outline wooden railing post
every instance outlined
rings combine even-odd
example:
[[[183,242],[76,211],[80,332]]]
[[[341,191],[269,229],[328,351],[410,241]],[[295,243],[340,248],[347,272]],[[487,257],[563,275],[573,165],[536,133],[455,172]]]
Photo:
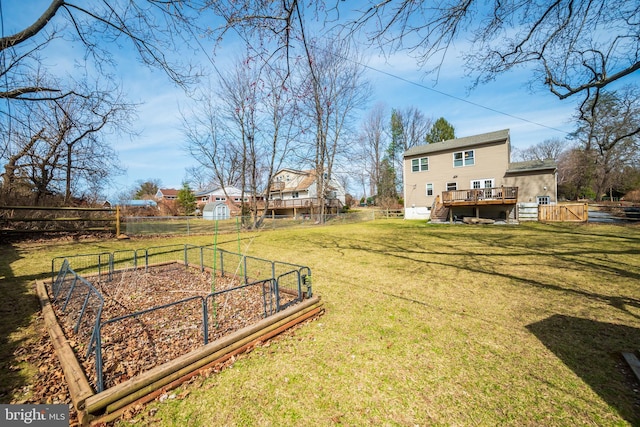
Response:
[[[116,207],[116,237],[119,236],[120,236],[120,207],[118,204]]]
[[[584,222],[588,222],[588,204],[584,202],[583,219]]]

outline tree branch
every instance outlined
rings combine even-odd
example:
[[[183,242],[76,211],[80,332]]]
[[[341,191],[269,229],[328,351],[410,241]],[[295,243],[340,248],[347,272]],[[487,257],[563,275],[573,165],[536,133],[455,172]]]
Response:
[[[8,48],[12,47],[25,41],[39,33],[56,14],[59,9],[65,4],[64,0],[53,0],[47,9],[33,24],[22,31],[10,36],[0,38],[0,52]]]

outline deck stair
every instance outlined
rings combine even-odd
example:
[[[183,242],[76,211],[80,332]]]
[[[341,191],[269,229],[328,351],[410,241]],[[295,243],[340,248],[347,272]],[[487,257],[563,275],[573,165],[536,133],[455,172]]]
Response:
[[[450,208],[445,206],[437,201],[431,210],[430,221],[434,223],[440,223],[449,221],[449,214]]]

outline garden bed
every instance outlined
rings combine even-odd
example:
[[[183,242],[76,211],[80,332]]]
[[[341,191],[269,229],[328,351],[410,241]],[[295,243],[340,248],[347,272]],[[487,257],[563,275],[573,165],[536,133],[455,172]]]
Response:
[[[67,292],[74,297],[66,298],[67,290],[60,292],[54,304],[49,304],[49,297],[54,295],[53,289],[45,290],[44,284],[40,284],[38,293],[44,308],[51,311],[49,329],[65,372],[74,404],[81,412],[80,420],[86,421],[109,415],[117,416],[126,406],[152,395],[158,389],[178,386],[180,379],[240,352],[248,350],[258,342],[264,341],[298,323],[321,312],[321,303],[317,297],[301,302],[296,301],[297,296],[284,291],[279,292],[279,305],[293,304],[281,312],[267,316],[266,307],[270,304],[266,296],[274,290],[265,288],[270,282],[248,285],[242,283],[242,278],[227,276],[213,278],[210,271],[191,268],[177,261],[167,263],[113,273],[109,281],[93,279],[91,283],[104,299],[99,316],[102,320],[101,341],[103,391],[96,394],[94,390],[99,390],[95,351],[90,350],[92,328],[97,310],[86,294]],[[208,294],[211,301],[206,306],[206,321],[203,321],[203,301]],[[56,339],[56,325],[65,339]],[[84,316],[69,316],[82,310],[86,310]]]
[[[185,303],[147,312],[143,314],[105,325],[102,329],[102,348],[104,388],[108,388],[204,345],[203,315],[199,298]],[[211,272],[207,270],[203,272],[180,263],[166,263],[143,269],[133,269],[116,272],[110,281],[91,281],[104,298],[101,317],[104,321],[166,305],[195,296],[205,297],[212,292],[238,288],[242,283],[239,278],[233,276],[217,277],[213,283]],[[208,314],[208,333],[207,342],[214,341],[264,318],[264,302],[262,286],[256,285],[217,296]],[[57,318],[61,320],[61,325],[92,386],[96,388],[97,383],[94,353],[87,354],[92,325],[87,317],[77,334],[73,331],[75,318],[71,318],[64,313],[81,311],[83,301],[82,294],[78,298],[71,298],[63,313],[61,303],[53,304]],[[294,300],[294,296],[283,292],[284,304]]]

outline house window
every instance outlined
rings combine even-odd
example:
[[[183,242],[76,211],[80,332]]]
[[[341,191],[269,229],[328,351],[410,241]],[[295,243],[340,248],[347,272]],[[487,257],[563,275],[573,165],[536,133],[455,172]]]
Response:
[[[216,196],[215,200],[218,201],[226,201],[226,197],[218,196]]]
[[[299,192],[292,192],[291,195],[292,198],[299,198]]]
[[[483,180],[472,180],[471,183],[471,188],[473,189],[490,188],[494,187],[494,180],[492,179],[485,179]]]
[[[457,183],[455,182],[448,182],[446,185],[446,191],[456,191],[457,189]]]
[[[550,203],[550,196],[537,196],[537,204],[540,205],[549,205]]]
[[[426,196],[433,196],[433,184],[431,183],[427,183],[426,186]]]
[[[428,157],[422,157],[424,158],[420,158],[412,159],[412,172],[415,172],[428,171],[429,164]]]
[[[466,150],[468,151],[453,152],[454,167],[471,166],[475,164],[475,159],[474,150]]]

